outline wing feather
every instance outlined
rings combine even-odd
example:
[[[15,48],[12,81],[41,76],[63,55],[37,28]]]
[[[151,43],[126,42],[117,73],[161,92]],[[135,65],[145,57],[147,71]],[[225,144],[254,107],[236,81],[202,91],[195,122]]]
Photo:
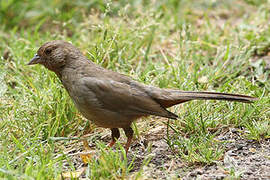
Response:
[[[102,78],[88,77],[83,78],[83,82],[88,89],[93,92],[100,103],[102,107],[108,110],[116,112],[123,113],[123,115],[132,115],[136,116],[153,115],[159,116],[176,119],[178,116],[168,111],[164,108],[156,101],[144,91],[140,88],[138,88],[138,84],[135,82],[126,83],[112,80],[113,79]]]

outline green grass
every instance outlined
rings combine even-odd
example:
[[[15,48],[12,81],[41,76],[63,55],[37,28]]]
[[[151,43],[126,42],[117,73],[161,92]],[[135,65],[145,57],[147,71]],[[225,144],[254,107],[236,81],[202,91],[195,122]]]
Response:
[[[270,77],[269,68],[266,62],[270,51],[270,36],[269,19],[270,15],[269,2],[245,0],[233,1],[212,1],[202,0],[198,1],[174,0],[152,2],[136,0],[129,3],[122,1],[115,2],[111,1],[77,1],[71,4],[67,1],[14,1],[1,1],[0,8],[0,59],[0,177],[14,179],[21,177],[28,179],[44,179],[59,178],[62,172],[76,170],[71,158],[63,153],[71,141],[54,142],[50,137],[70,137],[82,135],[82,130],[86,123],[74,106],[56,76],[41,66],[26,66],[40,45],[47,41],[58,39],[70,41],[80,49],[88,58],[106,68],[129,75],[141,82],[165,88],[178,88],[184,90],[206,90],[222,92],[246,94],[259,97],[259,101],[252,104],[231,103],[211,101],[207,102],[195,101],[170,109],[180,116],[179,121],[171,121],[168,128],[174,131],[164,138],[177,157],[181,158],[184,162],[193,164],[200,163],[210,164],[222,158],[224,151],[222,143],[214,140],[220,131],[213,132],[208,129],[223,127],[234,127],[243,129],[243,137],[260,141],[270,137],[270,100],[269,96],[270,88]],[[143,166],[147,166],[148,162],[143,163],[140,171],[134,177],[133,166],[125,160],[121,161],[121,153],[112,151],[105,152],[103,145],[99,145],[98,150],[106,161],[92,162],[87,169],[87,175],[92,178],[119,178],[138,177],[143,176]],[[69,169],[64,169],[63,162],[69,162]]]

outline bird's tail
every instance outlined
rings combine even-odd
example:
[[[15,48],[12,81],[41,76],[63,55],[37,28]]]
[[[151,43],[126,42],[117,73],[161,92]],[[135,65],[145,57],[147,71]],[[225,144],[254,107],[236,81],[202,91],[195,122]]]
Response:
[[[199,92],[187,91],[171,90],[165,89],[159,94],[153,93],[157,95],[158,96],[154,97],[162,106],[166,108],[178,104],[188,101],[193,100],[217,100],[236,101],[246,103],[251,103],[256,100],[258,99],[258,98],[245,95],[235,94],[224,93],[212,92]]]

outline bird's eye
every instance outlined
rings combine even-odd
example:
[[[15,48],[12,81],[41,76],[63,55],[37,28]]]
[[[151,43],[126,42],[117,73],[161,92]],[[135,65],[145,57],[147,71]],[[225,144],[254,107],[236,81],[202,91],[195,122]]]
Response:
[[[45,54],[48,55],[52,52],[52,49],[48,48],[50,49],[46,49],[45,51]]]

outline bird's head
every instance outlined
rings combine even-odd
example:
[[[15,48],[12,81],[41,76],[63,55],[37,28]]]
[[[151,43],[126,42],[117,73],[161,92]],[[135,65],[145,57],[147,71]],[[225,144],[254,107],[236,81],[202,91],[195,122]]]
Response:
[[[71,44],[67,42],[60,40],[54,40],[56,41],[51,41],[44,44],[40,47],[35,55],[28,64],[29,65],[37,64],[41,64],[43,65],[50,70],[56,72],[56,73],[60,71],[65,67],[71,57],[79,53],[80,55],[80,52]]]

